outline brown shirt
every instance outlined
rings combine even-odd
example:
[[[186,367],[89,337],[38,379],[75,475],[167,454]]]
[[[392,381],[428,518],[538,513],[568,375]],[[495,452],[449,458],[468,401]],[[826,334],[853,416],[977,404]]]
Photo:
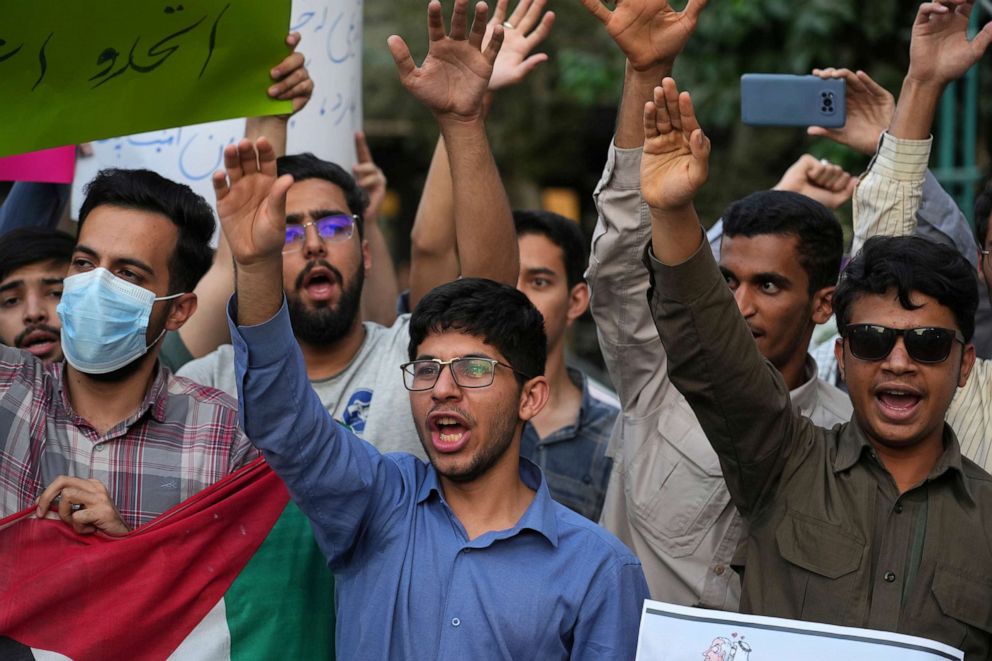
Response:
[[[906,633],[936,640],[964,650],[966,660],[987,659],[992,649],[992,477],[963,456],[951,428],[945,426],[945,451],[924,482],[902,495],[854,421],[822,429],[794,411],[780,374],[760,356],[706,243],[685,264],[667,268],[648,254],[645,260],[653,278],[649,296],[656,325],[669,357],[669,376],[689,402],[718,455],[734,503],[749,525],[741,606],[743,612]]]

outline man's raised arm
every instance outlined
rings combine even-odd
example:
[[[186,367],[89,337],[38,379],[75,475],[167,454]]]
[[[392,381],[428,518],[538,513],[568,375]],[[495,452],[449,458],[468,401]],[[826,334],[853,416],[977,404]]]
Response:
[[[780,374],[760,355],[751,334],[713,258],[693,206],[693,200],[707,178],[710,143],[699,126],[689,93],[679,93],[673,80],[667,77],[642,112],[645,141],[641,172],[642,195],[649,207],[652,225],[651,248],[644,261],[651,272],[652,284],[649,299],[658,332],[668,355],[669,377],[688,401],[720,459],[727,484],[738,508],[744,516],[752,515],[779,480],[788,455],[795,449],[801,418],[792,411],[787,388]]]
[[[456,0],[451,19],[450,31],[446,34],[439,0],[432,0],[428,6],[429,52],[418,68],[403,38],[395,35],[389,38],[388,44],[398,69],[401,81],[408,91],[432,112],[439,125],[451,171],[456,244],[462,276],[487,278],[515,286],[520,264],[510,206],[490,148],[485,128],[483,103],[495,61],[503,40],[503,25],[495,26],[488,44],[482,47],[487,25],[488,8],[484,2],[477,2],[471,28],[468,23],[468,0]]]

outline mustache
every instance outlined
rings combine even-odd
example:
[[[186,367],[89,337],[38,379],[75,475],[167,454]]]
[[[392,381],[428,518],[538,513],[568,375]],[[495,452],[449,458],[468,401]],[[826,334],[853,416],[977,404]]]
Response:
[[[44,331],[53,334],[56,338],[60,338],[60,330],[46,324],[35,324],[27,328],[15,337],[13,346],[19,348],[21,347],[27,336],[36,331]]]
[[[300,290],[303,286],[305,280],[312,270],[320,266],[328,269],[335,277],[339,283],[344,283],[344,279],[340,271],[325,259],[315,259],[310,261],[298,275],[295,282],[295,289]]]

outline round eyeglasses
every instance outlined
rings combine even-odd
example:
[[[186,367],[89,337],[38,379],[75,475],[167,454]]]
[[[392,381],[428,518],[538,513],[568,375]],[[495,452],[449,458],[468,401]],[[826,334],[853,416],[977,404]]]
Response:
[[[495,377],[495,366],[502,366],[524,377],[529,378],[509,365],[493,359],[474,357],[461,357],[445,361],[438,359],[429,359],[417,360],[401,365],[404,379],[404,386],[411,391],[425,391],[434,388],[445,366],[450,367],[452,378],[457,385],[464,388],[482,388],[492,384]]]
[[[351,238],[354,233],[357,216],[345,214],[335,214],[300,224],[287,224],[285,231],[284,253],[300,250],[306,242],[306,229],[313,226],[321,239],[333,242],[342,242]]]

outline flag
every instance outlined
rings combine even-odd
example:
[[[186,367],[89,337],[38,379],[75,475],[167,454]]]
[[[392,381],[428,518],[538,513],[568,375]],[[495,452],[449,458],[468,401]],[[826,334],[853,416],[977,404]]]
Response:
[[[289,499],[285,486],[261,458],[127,535],[116,538],[101,534],[79,535],[62,521],[34,518],[32,509],[0,520],[0,659],[177,659],[333,659],[333,579],[311,533],[307,519]]]

